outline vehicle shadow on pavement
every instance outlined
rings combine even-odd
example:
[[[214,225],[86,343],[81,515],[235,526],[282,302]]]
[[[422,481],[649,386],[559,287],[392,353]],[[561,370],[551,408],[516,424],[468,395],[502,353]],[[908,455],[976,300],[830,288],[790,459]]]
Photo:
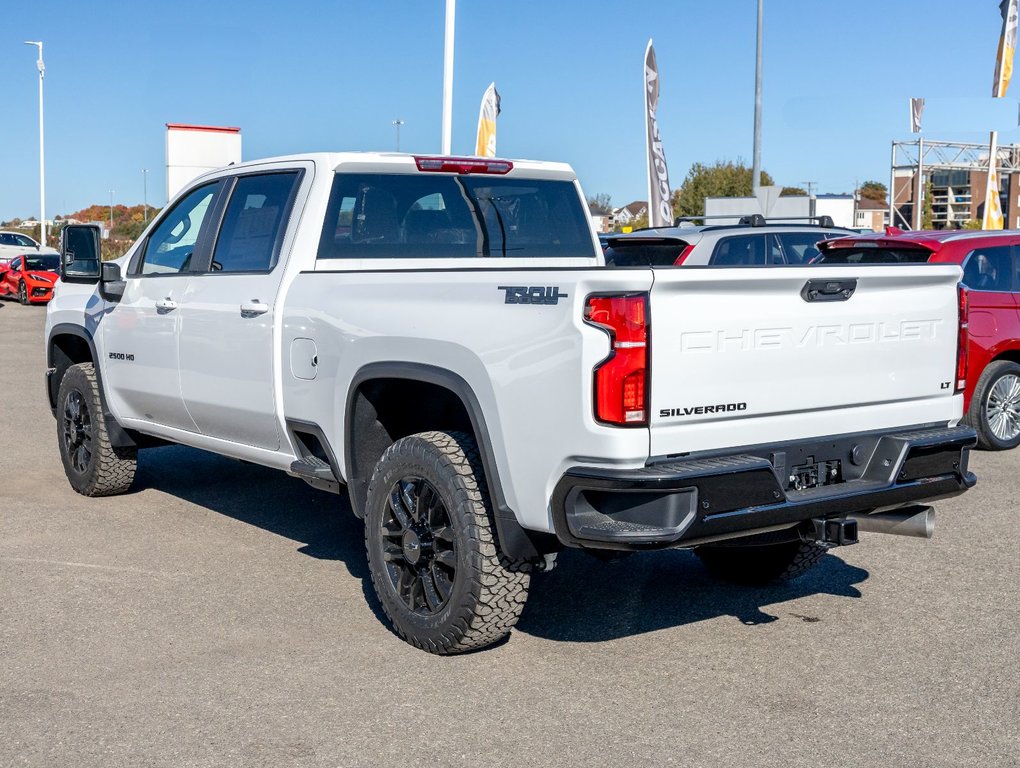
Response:
[[[351,512],[346,494],[338,496],[314,489],[301,480],[272,469],[181,446],[142,450],[139,454],[139,466],[132,492],[152,488],[303,544],[297,551],[317,559],[342,561],[354,577],[365,580],[368,576],[362,524]]]
[[[801,597],[820,593],[860,599],[862,593],[854,586],[868,579],[869,571],[847,564],[835,555],[826,555],[815,568],[799,578],[783,584],[755,587],[732,585],[711,577],[692,553],[679,549],[632,555],[621,560],[602,563],[579,551],[561,553],[558,565],[552,572],[535,576],[523,616],[517,627],[519,631],[547,639],[577,642],[599,642],[731,615],[746,625],[768,624],[787,614],[776,605]],[[822,621],[822,617],[790,614],[806,622]]]
[[[606,563],[573,549],[560,554],[555,570],[533,576],[529,599],[517,630],[554,641],[599,642],[724,616],[734,616],[746,625],[766,624],[779,618],[762,608],[817,593],[858,599],[862,594],[853,586],[869,578],[868,572],[829,554],[810,572],[787,584],[757,588],[728,585],[709,576],[692,553],[674,550],[645,553]],[[351,512],[347,497],[327,494],[283,473],[192,448],[174,446],[141,451],[133,493],[152,488],[301,544],[295,551],[316,559],[341,561],[353,577],[360,580],[369,606],[380,620],[387,623],[371,585],[364,548],[362,523]],[[797,616],[804,621],[821,620],[817,617]]]

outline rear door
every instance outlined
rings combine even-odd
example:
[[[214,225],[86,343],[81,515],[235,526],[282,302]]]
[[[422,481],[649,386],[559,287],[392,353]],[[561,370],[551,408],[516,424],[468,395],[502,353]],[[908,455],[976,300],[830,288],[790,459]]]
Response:
[[[229,180],[225,213],[208,262],[191,280],[181,311],[180,354],[181,389],[186,406],[199,431],[206,435],[267,449],[278,449],[280,442],[275,392],[274,358],[274,330],[284,266],[279,257],[299,184],[307,168],[245,174]]]
[[[741,446],[950,420],[963,406],[952,402],[956,357],[958,267],[946,265],[705,270],[657,270],[651,296],[651,453],[656,455]]]
[[[1016,338],[1017,329],[1017,306],[1014,292],[1017,288],[1012,245],[1002,245],[976,248],[965,257],[963,264],[964,272],[962,282],[968,289],[968,298],[970,306],[969,333],[974,342],[989,352],[1005,338]]]

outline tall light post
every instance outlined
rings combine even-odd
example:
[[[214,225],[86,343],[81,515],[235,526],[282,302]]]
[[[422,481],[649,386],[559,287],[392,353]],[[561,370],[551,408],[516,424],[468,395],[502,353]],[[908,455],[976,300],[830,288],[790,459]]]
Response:
[[[147,179],[148,169],[142,169],[143,181],[143,223],[147,223]]]
[[[396,132],[396,150],[399,154],[400,150],[400,130],[401,126],[406,122],[399,118],[391,122],[395,126]]]
[[[443,100],[442,111],[442,154],[447,155],[451,154],[452,108],[453,76],[455,10],[456,0],[446,0],[445,13],[444,68]]]
[[[762,65],[763,33],[763,0],[758,0],[757,9],[757,31],[756,54],[754,123],[753,145],[752,182],[752,195],[757,197],[760,189],[761,163],[761,120],[762,98]]]
[[[43,43],[39,41],[24,41],[28,45],[35,45],[38,49],[37,67],[39,75],[39,165],[40,187],[40,210],[41,242],[45,247],[47,239],[47,231],[45,211],[45,170],[44,151],[43,86],[44,76]]]

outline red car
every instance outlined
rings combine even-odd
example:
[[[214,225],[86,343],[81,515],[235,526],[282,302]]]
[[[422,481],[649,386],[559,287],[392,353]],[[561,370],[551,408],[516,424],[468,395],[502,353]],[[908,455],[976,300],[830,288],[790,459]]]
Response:
[[[959,264],[964,268],[962,298],[969,306],[969,319],[964,420],[978,432],[980,447],[990,450],[1012,449],[1020,443],[1020,231],[980,231],[958,230],[905,232],[889,227],[886,233],[822,241],[819,245],[822,255],[818,261],[827,264],[841,263],[856,264],[929,262]]]
[[[21,304],[46,303],[51,299],[54,285],[59,278],[59,256],[54,254],[25,254],[14,257],[7,265],[0,266],[0,296],[12,297],[17,296]]]

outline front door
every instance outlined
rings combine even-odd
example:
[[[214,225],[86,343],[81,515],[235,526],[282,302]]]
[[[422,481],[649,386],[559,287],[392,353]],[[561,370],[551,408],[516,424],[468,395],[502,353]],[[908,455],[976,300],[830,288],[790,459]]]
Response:
[[[118,417],[196,432],[196,425],[185,409],[180,387],[178,344],[181,327],[181,308],[195,264],[208,250],[210,214],[222,184],[214,182],[197,187],[169,210],[142,245],[139,257],[129,266],[124,294],[101,323],[106,357],[102,362],[104,385],[112,409]]]
[[[231,179],[222,224],[206,267],[192,277],[183,306],[180,342],[181,389],[187,409],[202,434],[271,450],[279,449],[280,440],[275,393],[274,349],[274,325],[278,310],[277,301],[283,270],[279,255],[302,172],[293,170],[248,174]]]

